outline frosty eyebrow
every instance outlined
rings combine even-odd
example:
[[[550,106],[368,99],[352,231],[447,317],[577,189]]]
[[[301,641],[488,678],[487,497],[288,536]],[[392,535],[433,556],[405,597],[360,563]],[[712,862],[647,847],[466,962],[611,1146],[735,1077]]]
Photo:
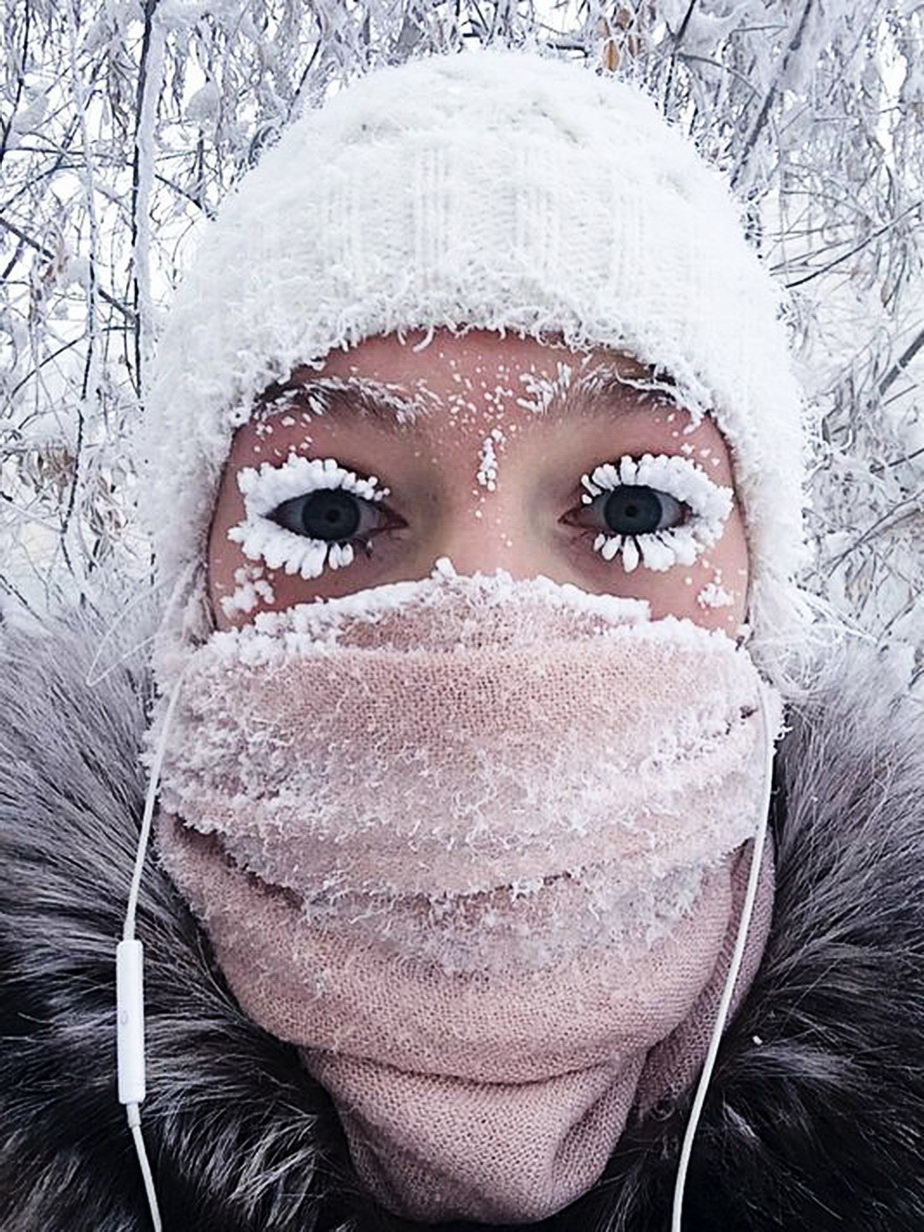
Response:
[[[273,384],[266,389],[256,402],[255,412],[264,418],[292,410],[303,410],[317,416],[346,416],[369,417],[385,429],[398,430],[413,422],[427,409],[421,399],[407,396],[398,386],[359,377],[315,377],[302,380],[297,379]]]
[[[666,406],[683,409],[673,381],[632,360],[624,358],[618,363],[598,363],[591,371],[572,380],[570,366],[559,363],[557,378],[537,377],[528,371],[519,378],[525,387],[526,396],[517,398],[517,405],[548,418],[611,418],[641,410],[651,410]]]
[[[401,432],[421,416],[439,408],[442,402],[436,394],[409,395],[401,386],[358,376],[340,377],[306,376],[272,384],[257,399],[254,413],[263,418],[294,410],[306,411],[313,416],[368,418],[385,431]],[[531,383],[530,390],[534,400],[518,399],[518,404],[552,417],[594,418],[619,415],[664,404],[680,407],[671,378],[657,376],[641,365],[629,367],[624,364],[599,364],[590,372],[567,384],[537,379]]]
[[[651,409],[666,405],[682,410],[682,404],[678,399],[676,387],[668,375],[660,375],[640,364],[631,369],[613,364],[601,364],[572,384],[565,392],[560,402],[561,413],[593,414],[628,412],[638,408]]]

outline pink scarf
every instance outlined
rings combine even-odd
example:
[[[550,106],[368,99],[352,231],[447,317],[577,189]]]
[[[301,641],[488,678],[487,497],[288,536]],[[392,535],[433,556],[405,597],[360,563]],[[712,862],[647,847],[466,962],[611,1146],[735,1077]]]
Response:
[[[597,1180],[633,1109],[642,1113],[689,1086],[703,1060],[731,953],[757,824],[765,739],[758,712],[762,684],[747,654],[726,637],[674,619],[649,623],[637,603],[502,576],[399,584],[258,619],[255,626],[213,636],[191,655],[165,758],[158,843],[166,866],[208,929],[218,960],[244,1010],[271,1033],[300,1046],[306,1066],[334,1097],[359,1174],[381,1203],[411,1218],[537,1221],[575,1200]],[[767,863],[736,997],[743,995],[762,954],[772,904],[772,871]]]

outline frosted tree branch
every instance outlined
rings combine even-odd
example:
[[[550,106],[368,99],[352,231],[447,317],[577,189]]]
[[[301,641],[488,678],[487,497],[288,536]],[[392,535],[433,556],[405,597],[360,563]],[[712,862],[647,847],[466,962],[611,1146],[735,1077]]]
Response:
[[[55,254],[20,227],[4,216],[0,214],[0,227],[14,235],[24,244],[49,261],[55,261]],[[116,312],[123,316],[133,325],[135,320],[135,312],[126,304],[104,290],[99,290],[99,296]],[[9,277],[12,269],[8,267],[4,274],[4,280]]]
[[[159,97],[163,82],[163,31],[158,18],[159,0],[145,0],[143,35],[138,78],[138,95],[134,141],[131,218],[132,222],[132,259],[134,280],[136,388],[140,391],[143,387],[143,378],[152,348],[151,328],[152,304],[150,277],[150,252],[151,230],[150,210],[154,163],[154,131]]]
[[[888,222],[845,252],[823,266],[800,278],[786,282],[787,287],[792,290],[825,275],[862,251],[902,222],[907,216],[918,211],[924,203],[919,201],[912,204],[896,218]]]
[[[792,39],[787,48],[777,73],[767,86],[764,97],[754,121],[737,156],[730,178],[733,185],[738,186],[743,178],[753,151],[769,119],[772,107],[782,80],[784,80],[793,58],[801,48],[806,26],[816,0],[805,0],[800,19]]]
[[[897,379],[903,374],[924,346],[924,329],[922,329],[904,351],[896,362],[879,383],[879,395],[883,396]],[[924,454],[924,446],[910,454],[905,455],[904,461],[910,461]]]

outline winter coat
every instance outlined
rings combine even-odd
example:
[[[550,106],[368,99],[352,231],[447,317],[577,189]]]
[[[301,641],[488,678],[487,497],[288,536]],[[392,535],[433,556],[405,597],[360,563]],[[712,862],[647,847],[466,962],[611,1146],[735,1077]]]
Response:
[[[903,1232],[924,1227],[924,706],[890,692],[881,660],[870,652],[856,653],[826,674],[812,700],[793,709],[780,754],[772,820],[778,880],[772,931],[760,972],[725,1036],[694,1149],[687,1189],[684,1232]],[[4,1232],[138,1232],[151,1227],[133,1146],[115,1091],[113,957],[124,917],[145,785],[137,754],[150,698],[150,682],[137,656],[91,687],[85,683],[100,631],[72,627],[39,633],[9,628],[0,642],[0,1228]],[[294,1049],[265,1034],[239,1010],[211,956],[207,940],[151,854],[142,887],[137,930],[146,947],[148,1094],[143,1120],[166,1232],[385,1232],[421,1228],[377,1208],[356,1179],[331,1101],[303,1070]],[[689,1097],[627,1128],[598,1186],[538,1228],[554,1231],[665,1232]],[[456,1232],[481,1225],[440,1225]]]

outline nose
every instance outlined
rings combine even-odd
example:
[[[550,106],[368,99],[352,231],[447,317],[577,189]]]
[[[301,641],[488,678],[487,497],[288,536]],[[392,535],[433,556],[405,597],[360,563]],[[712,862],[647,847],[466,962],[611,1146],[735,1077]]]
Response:
[[[431,546],[435,558],[448,557],[457,573],[467,575],[504,570],[518,580],[544,575],[558,581],[571,580],[560,575],[561,568],[546,530],[531,523],[524,513],[522,501],[513,494],[508,498],[497,492],[486,494],[483,499],[473,498],[471,504],[453,511],[443,520]]]

